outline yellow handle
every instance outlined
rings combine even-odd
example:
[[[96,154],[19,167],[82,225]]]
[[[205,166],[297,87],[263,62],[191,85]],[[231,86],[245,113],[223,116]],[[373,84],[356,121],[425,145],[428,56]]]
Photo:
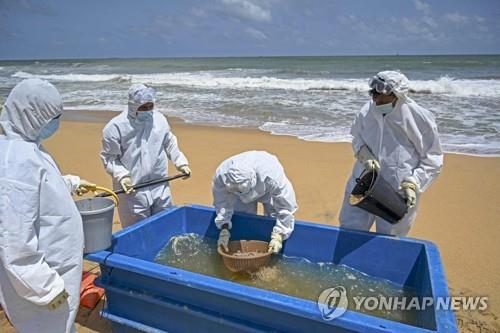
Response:
[[[111,190],[107,188],[99,186],[95,186],[96,190],[97,190],[109,193],[113,198],[115,202],[115,206],[118,207],[119,203],[119,199],[116,193],[115,193]]]
[[[115,202],[115,204],[116,208],[119,204],[119,199],[116,193],[115,193],[111,190],[107,188],[95,185],[80,185],[83,187],[88,191],[80,192],[77,191],[77,193],[80,197],[81,196],[85,193],[89,191],[93,192],[100,191],[109,193],[113,198]]]

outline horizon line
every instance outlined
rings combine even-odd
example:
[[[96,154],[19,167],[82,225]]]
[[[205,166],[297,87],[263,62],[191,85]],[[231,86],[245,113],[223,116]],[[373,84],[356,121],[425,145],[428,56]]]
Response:
[[[500,56],[500,53],[464,53],[462,54],[444,53],[442,54],[394,54],[350,55],[274,55],[264,55],[242,56],[163,56],[141,57],[91,57],[79,58],[75,57],[65,58],[19,58],[15,59],[9,58],[0,58],[0,61],[36,61],[65,60],[129,60],[152,59],[206,59],[241,58],[310,58],[333,57],[397,57],[434,56]]]

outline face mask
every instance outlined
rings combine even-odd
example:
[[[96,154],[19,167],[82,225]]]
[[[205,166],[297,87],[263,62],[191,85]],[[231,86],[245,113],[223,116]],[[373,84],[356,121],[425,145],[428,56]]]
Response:
[[[136,117],[137,120],[141,122],[148,122],[153,120],[153,111],[138,111]]]
[[[59,117],[53,119],[43,127],[40,131],[37,141],[41,141],[46,139],[52,136],[58,129],[60,124],[60,120]]]
[[[381,105],[376,105],[375,108],[376,111],[384,115],[389,113],[393,111],[392,102],[389,103]]]
[[[254,201],[260,197],[259,193],[253,189],[248,192],[243,194],[241,194],[239,195],[239,199],[244,203],[246,204]]]

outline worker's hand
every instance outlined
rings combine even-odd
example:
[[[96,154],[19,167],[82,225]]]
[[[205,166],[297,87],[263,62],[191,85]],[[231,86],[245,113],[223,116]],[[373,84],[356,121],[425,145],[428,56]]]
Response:
[[[228,244],[230,239],[230,233],[228,229],[224,228],[220,231],[217,244],[218,246],[222,246],[225,252],[229,252]]]
[[[88,182],[87,180],[81,179],[80,178],[80,183],[75,192],[76,192],[77,195],[81,196],[84,194],[89,192],[90,191],[96,191],[96,184]]]
[[[369,160],[365,160],[363,163],[364,168],[368,171],[377,171],[377,173],[380,169],[380,165],[378,161],[373,159],[367,159]]]
[[[65,291],[67,290],[64,290],[54,298],[47,306],[50,310],[55,310],[61,306],[66,301],[69,296],[69,294]]]
[[[356,155],[356,158],[362,163],[364,168],[368,171],[377,171],[377,173],[380,169],[380,164],[377,159],[366,145],[363,145]]]
[[[403,191],[403,195],[406,201],[407,207],[410,208],[414,207],[416,203],[416,197],[417,185],[411,182],[407,181],[403,181],[400,186],[400,187]]]
[[[282,237],[279,233],[273,232],[272,231],[271,238],[268,248],[268,252],[277,253],[282,249],[282,241],[283,241]]]
[[[120,181],[120,184],[122,188],[126,194],[129,194],[134,191],[134,189],[132,184],[132,180],[129,176],[125,176],[127,177],[123,177]]]
[[[185,179],[186,179],[190,177],[191,175],[191,170],[188,165],[182,165],[177,168],[180,172],[186,175],[187,176],[182,178]]]

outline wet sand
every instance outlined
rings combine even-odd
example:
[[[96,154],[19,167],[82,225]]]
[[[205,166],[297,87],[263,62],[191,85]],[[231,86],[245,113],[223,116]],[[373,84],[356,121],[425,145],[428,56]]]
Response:
[[[455,295],[489,296],[489,309],[483,313],[461,311],[457,315],[462,332],[500,332],[500,320],[496,314],[500,313],[500,261],[498,257],[500,250],[500,194],[498,187],[500,176],[500,158],[491,158],[446,154],[443,172],[434,184],[422,197],[418,215],[409,237],[428,240],[436,244],[440,250],[451,294]],[[186,124],[178,119],[168,118],[181,148],[188,158],[194,175],[188,180],[177,180],[171,183],[175,205],[192,203],[211,205],[211,178],[217,166],[229,156],[248,150],[265,150],[278,156],[296,191],[299,209],[296,215],[298,219],[337,226],[339,211],[343,196],[345,183],[350,174],[354,159],[350,144],[309,142],[286,136],[276,136],[254,129],[219,128]],[[60,131],[44,145],[55,158],[64,173],[70,173],[107,187],[111,186],[110,178],[103,169],[99,156],[102,127],[116,112],[80,112],[72,111],[65,114]],[[80,311],[78,332],[111,332],[109,323],[99,317],[97,311]],[[5,321],[0,320],[0,331],[11,332],[4,325]],[[177,173],[171,164],[170,174]],[[87,268],[92,267],[93,263],[86,263]],[[116,220],[115,229],[120,227]]]

